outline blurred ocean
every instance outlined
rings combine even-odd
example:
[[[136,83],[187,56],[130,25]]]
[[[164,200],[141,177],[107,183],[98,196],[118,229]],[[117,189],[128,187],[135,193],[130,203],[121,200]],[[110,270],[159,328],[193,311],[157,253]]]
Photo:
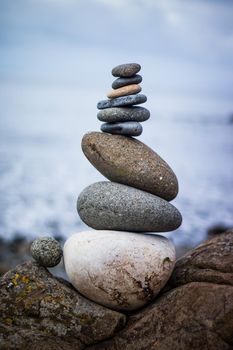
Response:
[[[78,195],[86,185],[105,179],[89,163],[82,153],[80,145],[83,134],[92,130],[99,130],[100,125],[96,117],[97,112],[96,104],[100,99],[104,99],[112,79],[109,75],[108,81],[99,81],[101,88],[71,84],[51,84],[44,82],[36,83],[21,79],[17,80],[3,79],[0,84],[0,101],[1,107],[0,130],[0,236],[9,240],[16,235],[23,235],[31,239],[42,234],[62,235],[66,237],[73,233],[87,228],[78,217],[76,210],[76,200]],[[176,244],[195,245],[204,238],[208,228],[216,224],[233,225],[233,124],[229,124],[229,115],[233,102],[205,97],[201,100],[194,96],[166,96],[142,90],[149,97],[145,107],[151,110],[151,119],[143,124],[144,131],[139,139],[151,147],[165,159],[177,175],[179,181],[180,191],[173,203],[182,213],[183,223],[180,229],[167,235],[174,239]]]

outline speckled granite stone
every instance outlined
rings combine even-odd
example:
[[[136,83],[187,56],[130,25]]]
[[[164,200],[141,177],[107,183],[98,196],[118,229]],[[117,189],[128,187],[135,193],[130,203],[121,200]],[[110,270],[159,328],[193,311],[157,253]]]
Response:
[[[114,90],[114,89],[107,93],[107,97],[109,98],[113,98],[135,94],[139,93],[141,90],[141,89],[140,85],[136,84],[131,84],[133,85],[128,85]]]
[[[137,74],[129,78],[117,78],[117,79],[113,81],[112,86],[113,89],[117,89],[127,85],[136,84],[138,84],[142,82],[142,76]]]
[[[143,103],[147,101],[147,97],[145,95],[141,94],[136,94],[138,95],[130,95],[116,98],[107,100],[103,100],[99,102],[98,101],[97,108],[99,109],[103,109],[107,108],[116,107],[126,106],[139,104]]]
[[[138,136],[142,134],[143,129],[140,123],[136,122],[124,122],[120,123],[105,123],[101,125],[101,131],[112,134],[117,134],[131,136]]]
[[[59,242],[53,238],[51,237],[41,237],[32,242],[30,249],[31,254],[34,259],[42,266],[47,267],[53,267],[59,264],[63,254],[61,246]]]
[[[82,191],[77,200],[77,210],[82,220],[89,226],[95,229],[104,230],[132,231],[135,232],[163,232],[175,230],[181,225],[182,219],[181,214],[173,205],[161,198],[137,189],[117,183],[107,182],[98,182],[91,185]]]
[[[119,107],[107,108],[99,111],[97,115],[97,117],[100,121],[107,122],[120,122],[133,121],[142,122],[148,120],[150,116],[150,114],[149,110],[143,107],[133,106],[135,107]]]
[[[84,135],[82,142],[82,149],[86,157],[92,164],[98,170],[107,178],[112,181],[118,182],[126,185],[138,188],[156,195],[169,201],[175,198],[178,192],[178,182],[174,173],[167,163],[155,152],[143,143],[138,140],[120,135],[114,135],[98,132],[91,132]]]
[[[129,63],[127,64],[122,64],[117,66],[112,69],[112,75],[116,77],[131,77],[140,71],[141,67],[139,64],[135,63]]]

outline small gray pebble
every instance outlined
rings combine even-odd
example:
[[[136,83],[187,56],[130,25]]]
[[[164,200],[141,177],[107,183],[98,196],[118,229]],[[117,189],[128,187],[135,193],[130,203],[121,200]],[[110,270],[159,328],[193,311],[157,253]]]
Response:
[[[119,107],[107,108],[99,111],[97,115],[97,118],[101,121],[110,123],[115,122],[120,122],[133,121],[142,122],[148,120],[150,116],[150,114],[149,110],[143,107],[139,107],[135,106],[136,107]]]
[[[97,107],[98,109],[102,109],[114,107],[119,107],[126,106],[135,105],[143,103],[147,101],[147,97],[145,95],[141,94],[135,94],[137,95],[132,95],[124,96],[107,100],[103,100],[99,102],[98,101]]]
[[[122,87],[125,86],[133,84],[138,84],[142,82],[142,76],[140,75],[135,75],[130,78],[117,78],[117,79],[113,81],[112,86],[113,89],[117,89]]]
[[[32,242],[30,249],[31,254],[34,259],[41,265],[45,267],[53,267],[57,265],[58,265],[61,260],[63,253],[60,243],[58,241],[51,237],[41,237]]]
[[[129,63],[127,64],[122,64],[117,66],[112,69],[112,75],[116,77],[131,77],[140,71],[141,67],[139,64],[135,63]]]
[[[105,123],[101,125],[101,131],[112,134],[116,134],[130,136],[138,136],[142,134],[143,129],[140,123],[136,122],[124,122],[120,123]]]

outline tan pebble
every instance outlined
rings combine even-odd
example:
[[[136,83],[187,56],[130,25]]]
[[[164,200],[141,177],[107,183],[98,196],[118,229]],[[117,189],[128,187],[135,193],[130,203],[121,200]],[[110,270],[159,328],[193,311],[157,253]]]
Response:
[[[141,90],[141,86],[137,84],[131,84],[133,85],[129,85],[113,90],[111,90],[107,95],[108,98],[114,98],[128,95],[135,94],[139,93]]]

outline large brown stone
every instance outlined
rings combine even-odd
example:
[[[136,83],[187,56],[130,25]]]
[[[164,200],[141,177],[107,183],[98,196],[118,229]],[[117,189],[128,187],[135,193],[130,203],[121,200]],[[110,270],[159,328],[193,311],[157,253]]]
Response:
[[[201,245],[177,261],[176,267],[168,285],[151,305],[129,316],[125,328],[118,330],[124,325],[125,319],[123,315],[104,308],[83,298],[67,284],[54,278],[43,268],[31,263],[25,264],[6,274],[1,280],[0,289],[1,300],[0,307],[0,349],[9,349],[53,349],[126,350],[233,350],[233,287],[232,283],[233,273],[233,229]]]
[[[105,177],[114,182],[116,182],[137,188],[158,196],[169,201],[175,198],[178,192],[178,181],[173,171],[161,157],[146,145],[138,140],[120,135],[113,135],[97,132],[91,132],[83,136],[82,145],[82,150],[87,158],[97,170],[101,172]]]
[[[112,339],[87,348],[93,350],[175,350],[233,350],[233,288],[232,284],[233,272],[233,229],[220,236],[201,245],[179,260],[170,281],[170,290],[164,289],[163,293],[153,304],[134,315],[130,316],[125,328]]]
[[[230,286],[194,282],[178,288],[177,288],[162,296],[150,307],[144,310],[137,315],[131,317],[125,329],[112,339],[87,349],[94,350],[117,350],[121,349],[128,350],[198,350],[227,350],[233,348],[233,288]]]
[[[21,349],[25,350],[33,348],[33,350],[40,349],[76,349],[74,350],[84,349],[86,345],[95,343],[110,337],[125,324],[125,319],[124,315],[101,306],[90,301],[78,294],[69,283],[55,278],[44,268],[32,262],[27,262],[6,273],[0,280],[0,349]]]
[[[174,287],[191,282],[206,282],[222,284],[228,284],[233,286],[233,230],[226,231],[226,233],[205,242],[189,252],[184,256],[179,259],[176,263],[175,268],[171,277],[169,284]]]

